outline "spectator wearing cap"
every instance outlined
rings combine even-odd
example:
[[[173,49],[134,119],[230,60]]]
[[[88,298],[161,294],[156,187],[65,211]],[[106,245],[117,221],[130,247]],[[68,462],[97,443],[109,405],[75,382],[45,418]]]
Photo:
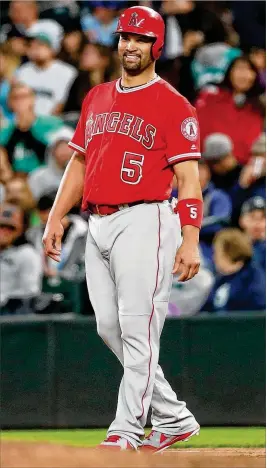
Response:
[[[262,131],[264,119],[264,109],[262,101],[263,90],[260,85],[257,69],[247,57],[241,56],[232,61],[226,73],[223,82],[218,86],[209,87],[200,92],[199,96],[195,104],[197,110],[201,131],[202,144],[206,137],[211,134],[217,132],[225,134],[229,136],[233,143],[233,153],[239,163],[243,165],[247,163],[250,158],[250,152],[252,144],[259,136]]]
[[[221,83],[224,78],[226,70],[234,59],[242,55],[242,51],[238,48],[230,46],[225,36],[225,41],[221,41],[214,43],[206,44],[198,49],[192,62],[192,71],[195,85],[198,90],[211,83],[216,84]]]
[[[254,257],[262,267],[265,272],[266,270],[266,205],[265,200],[261,197],[253,197],[245,202],[242,206],[239,221],[239,225],[248,236],[251,241],[253,245]]]
[[[226,135],[219,133],[213,133],[204,139],[202,157],[209,166],[211,173],[211,179],[215,186],[228,192],[229,192],[236,183],[239,177],[242,167],[238,164],[233,152],[233,144],[230,138]]]
[[[10,314],[25,314],[34,312],[34,301],[41,291],[42,269],[42,263],[40,254],[27,241],[25,237],[25,231],[27,227],[27,219],[24,211],[19,207],[15,205],[5,203],[0,206],[0,260],[1,276],[0,295],[1,315]]]
[[[16,73],[17,80],[26,84],[34,90],[36,96],[35,105],[35,110],[37,115],[56,115],[60,114],[65,102],[71,85],[77,73],[76,69],[70,65],[56,59],[55,56],[58,50],[58,43],[55,43],[53,34],[46,32],[39,32],[32,35],[28,51],[29,62],[21,66]]]
[[[251,151],[251,157],[248,163],[243,167],[238,180],[229,193],[231,197],[233,205],[232,221],[234,224],[238,224],[238,220],[242,204],[247,200],[256,196],[266,199],[266,134],[262,133],[252,146]]]
[[[199,164],[199,173],[200,183],[202,190],[204,206],[202,227],[200,233],[200,245],[203,256],[207,262],[211,262],[212,258],[212,242],[215,234],[229,223],[231,216],[231,202],[230,198],[226,193],[219,189],[217,189],[211,180],[211,173],[209,167],[202,158]]]
[[[66,127],[64,127],[53,134],[51,141],[46,150],[46,166],[38,168],[31,173],[28,178],[28,183],[34,198],[37,202],[43,195],[53,191],[57,191],[67,165],[73,152],[69,147],[68,143],[72,138],[73,134],[73,130]]]
[[[90,7],[92,10],[92,12],[82,15],[81,22],[81,26],[88,39],[92,43],[98,43],[110,47],[114,47],[116,38],[113,33],[116,31],[117,23],[117,10],[121,8],[120,3],[122,2],[114,1],[90,1]]]
[[[262,269],[253,259],[253,250],[252,245],[246,234],[238,229],[232,228],[228,228],[219,232],[214,239],[214,261],[216,272],[216,279],[207,302],[203,307],[203,311],[207,311],[220,313],[264,310],[266,302],[265,295],[265,275]]]
[[[44,265],[45,277],[60,277],[71,281],[71,280],[75,281],[83,280],[85,275],[84,258],[84,253],[87,233],[88,229],[86,221],[78,215],[69,214],[62,219],[62,224],[64,228],[64,234],[62,240],[62,250],[60,263],[46,257]],[[37,203],[37,211],[41,222],[39,226],[32,227],[27,232],[26,237],[35,247],[40,254],[43,252],[43,248],[42,239],[48,218],[55,199],[56,193],[52,192],[42,196]]]
[[[9,97],[9,105],[13,112],[15,117],[13,121],[5,122],[0,134],[0,145],[4,147],[7,153],[9,161],[14,171],[24,173],[28,173],[44,164],[46,146],[50,141],[50,137],[54,132],[63,127],[64,123],[59,117],[53,116],[37,116],[35,112],[35,105],[36,97],[33,91],[29,86],[22,83],[17,83],[11,86]]]

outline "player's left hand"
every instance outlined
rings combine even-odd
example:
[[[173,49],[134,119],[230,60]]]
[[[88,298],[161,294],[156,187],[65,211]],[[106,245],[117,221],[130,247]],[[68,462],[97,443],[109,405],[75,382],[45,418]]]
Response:
[[[181,275],[177,278],[179,282],[183,282],[187,281],[191,279],[198,273],[200,265],[200,260],[199,249],[195,243],[189,243],[184,241],[181,245],[176,254],[174,265],[172,273]]]

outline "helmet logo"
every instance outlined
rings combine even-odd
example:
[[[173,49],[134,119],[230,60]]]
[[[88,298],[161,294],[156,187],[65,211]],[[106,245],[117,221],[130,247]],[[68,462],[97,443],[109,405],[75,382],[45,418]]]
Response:
[[[139,15],[135,12],[131,15],[128,26],[140,27],[145,20],[146,19],[140,19],[139,21],[138,16]]]

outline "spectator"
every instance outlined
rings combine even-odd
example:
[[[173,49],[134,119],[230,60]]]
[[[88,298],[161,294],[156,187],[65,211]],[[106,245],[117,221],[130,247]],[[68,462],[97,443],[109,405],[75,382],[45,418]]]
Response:
[[[30,61],[19,68],[16,75],[17,80],[23,82],[33,89],[36,95],[35,110],[37,115],[41,115],[60,114],[65,102],[71,85],[77,73],[74,67],[54,58],[58,49],[53,45],[53,36],[43,33],[39,33],[34,37],[32,37],[30,43],[28,51],[28,57]]]
[[[14,121],[7,123],[1,131],[0,138],[0,143],[7,151],[9,161],[14,171],[19,172],[28,173],[35,169],[44,163],[44,159],[46,147],[50,140],[50,135],[58,129],[63,126],[63,122],[60,118],[53,116],[36,116],[34,109],[35,105],[35,96],[31,88],[26,85],[21,83],[12,85],[9,97],[9,104],[14,113],[15,117]]]
[[[62,61],[71,65],[78,69],[79,64],[80,54],[85,44],[88,44],[88,40],[83,32],[74,25],[70,30],[70,28],[66,31],[63,39],[60,53],[58,54],[58,58]]]
[[[254,143],[251,149],[251,158],[248,164],[243,167],[237,182],[229,193],[232,199],[233,209],[232,220],[233,224],[237,224],[242,204],[251,197],[259,196],[266,199],[266,135],[263,133]]]
[[[96,1],[94,2],[89,2],[94,12],[83,15],[81,19],[81,23],[82,29],[86,35],[89,41],[93,43],[98,43],[109,47],[113,47],[115,43],[115,37],[113,33],[115,32],[117,25],[117,11],[116,11],[119,7],[119,2],[109,1]]]
[[[192,69],[195,86],[198,90],[211,83],[216,84],[223,82],[226,70],[234,59],[242,54],[240,49],[231,47],[229,44],[221,42],[220,43],[208,44],[201,47],[197,50],[195,57],[192,63]]]
[[[36,204],[29,187],[26,178],[17,174],[7,182],[5,186],[6,190],[5,195],[5,200],[7,203],[16,204],[21,208],[29,215],[31,211],[35,208],[35,204]]]
[[[1,315],[10,314],[24,314],[34,312],[34,301],[41,291],[42,267],[41,257],[27,241],[24,234],[27,227],[27,219],[25,213],[21,208],[15,205],[5,203],[0,206],[0,256],[1,278],[0,297],[1,311]]]
[[[233,27],[233,16],[230,11],[225,2],[205,2],[206,6],[203,8],[207,8],[213,12],[221,22],[219,28],[214,29],[212,35],[206,35],[205,44],[197,49],[192,64],[192,71],[196,88],[200,89],[210,83],[220,83],[223,79],[226,71],[233,59],[240,56],[242,52],[237,46],[239,42],[239,37]],[[204,2],[200,2],[201,6]]]
[[[239,177],[242,167],[238,164],[233,152],[233,144],[230,138],[226,135],[219,133],[214,133],[206,137],[203,143],[203,151],[202,156],[203,158],[209,166],[211,173],[211,179],[215,186],[228,192],[236,183]]]
[[[266,208],[265,199],[259,197],[255,197],[248,200],[242,205],[241,214],[239,220],[239,224],[241,228],[247,234],[253,245],[254,256],[257,261],[262,267],[265,272],[266,268],[266,214],[265,210]]]
[[[262,131],[263,123],[262,105],[260,101],[260,97],[262,92],[259,82],[256,68],[249,59],[244,56],[234,60],[231,64],[226,73],[223,81],[219,86],[206,89],[201,92],[196,102],[196,107],[200,123],[202,143],[205,138],[212,133],[217,132],[223,133],[229,136],[233,142],[234,148],[233,152],[239,163],[246,164],[250,157],[250,149],[252,144],[259,136]]]
[[[97,44],[90,44],[86,43],[83,47],[80,54],[79,67],[79,72],[70,89],[64,109],[64,112],[80,112],[83,99],[90,89],[94,86],[110,80],[111,68],[112,60],[110,48]]]
[[[181,37],[190,31],[196,32],[197,31],[202,33],[206,42],[211,43],[225,38],[225,31],[222,22],[217,14],[210,10],[203,2],[199,2],[184,0],[167,0],[169,1],[153,2],[153,6],[160,4],[160,11],[165,17],[167,24],[167,31],[169,18],[175,19],[181,32],[177,34]],[[179,46],[180,46],[180,53],[183,48],[182,41]],[[167,36],[166,46],[165,49],[169,47]],[[173,43],[172,48],[176,47]],[[177,50],[179,56],[178,48]]]
[[[40,18],[46,18],[53,19],[63,26],[65,31],[71,24],[75,24],[80,22],[79,13],[80,15],[80,9],[78,3],[74,0],[45,0],[47,1],[42,1],[38,3]]]
[[[250,59],[252,62],[256,67],[258,71],[259,76],[259,80],[262,87],[264,90],[266,87],[266,50],[262,48],[258,47],[252,47],[249,54]]]
[[[1,45],[0,48],[0,112],[5,119],[10,120],[14,117],[8,105],[8,97],[10,90],[10,86],[13,74],[19,65],[20,61],[18,57],[14,54],[8,45]]]
[[[205,262],[201,266],[197,275],[189,281],[182,283],[177,281],[177,277],[174,278],[170,296],[168,316],[191,316],[197,314],[205,303],[209,295],[214,282],[214,277],[211,271],[206,267]]]
[[[46,277],[54,278],[58,276],[67,280],[76,280],[76,281],[84,279],[85,274],[84,261],[84,254],[86,238],[88,228],[87,224],[80,216],[74,215],[68,215],[63,218],[62,223],[64,227],[64,234],[62,240],[61,262],[59,263],[47,257],[45,261],[44,269]],[[27,239],[32,242],[38,252],[43,252],[42,238],[47,220],[55,198],[55,193],[51,193],[41,197],[37,205],[37,209],[41,222],[41,224],[28,230],[27,235]]]
[[[12,168],[9,162],[7,154],[4,148],[0,147],[0,183],[2,183],[4,185],[10,180],[12,179],[14,175],[13,172]]]
[[[203,211],[204,216],[203,217],[202,227],[200,233],[200,245],[202,253],[207,263],[211,262],[212,256],[212,242],[215,235],[218,232],[229,223],[231,215],[231,202],[229,197],[226,193],[219,189],[215,188],[214,184],[210,181],[211,177],[211,173],[209,167],[202,159],[199,164],[199,174],[203,197],[204,206]]]
[[[36,201],[45,194],[57,190],[67,165],[73,152],[69,147],[68,143],[71,139],[73,135],[73,130],[63,127],[54,134],[50,144],[47,148],[46,153],[46,160],[47,166],[41,167],[30,173],[28,180],[30,189]]]
[[[8,160],[7,154],[4,148],[0,147],[0,203],[3,203],[5,199],[6,193],[5,185],[13,176],[13,172],[10,164]]]
[[[215,282],[208,299],[206,303],[203,307],[203,311],[219,312],[224,313],[230,311],[244,311],[265,310],[265,274],[259,265],[253,261],[252,245],[247,236],[238,229],[229,228],[219,232],[214,239],[214,261],[217,274]]]
[[[9,25],[4,25],[3,31],[8,31],[9,27],[18,32],[17,36],[25,37],[34,34],[41,32],[49,34],[54,37],[54,41],[57,41],[59,47],[63,31],[62,27],[55,21],[50,19],[39,19],[38,7],[36,1],[26,0],[28,1],[15,0],[11,0],[9,7],[9,16],[11,21]]]
[[[254,46],[265,48],[266,44],[266,7],[264,2],[258,1],[248,1],[243,2],[237,1],[233,1],[231,4],[231,8],[233,12],[234,20],[234,24],[239,33],[241,46],[242,48],[246,48]]]
[[[15,55],[19,61],[20,64],[28,60],[26,56],[28,43],[27,39],[23,33],[19,31],[16,27],[8,24],[4,24],[0,31],[0,42],[3,46],[7,46],[10,50],[10,54]]]

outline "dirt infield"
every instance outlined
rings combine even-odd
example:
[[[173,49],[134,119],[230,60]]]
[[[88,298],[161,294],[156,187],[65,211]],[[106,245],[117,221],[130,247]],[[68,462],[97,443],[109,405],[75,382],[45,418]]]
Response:
[[[1,441],[1,458],[0,462],[1,468],[153,468],[167,468],[171,467],[184,468],[261,468],[265,467],[265,449],[240,449],[236,448],[220,449],[191,449],[169,450],[160,455],[122,453],[111,451],[99,451],[89,448],[84,448],[45,443],[35,443],[13,442]]]

